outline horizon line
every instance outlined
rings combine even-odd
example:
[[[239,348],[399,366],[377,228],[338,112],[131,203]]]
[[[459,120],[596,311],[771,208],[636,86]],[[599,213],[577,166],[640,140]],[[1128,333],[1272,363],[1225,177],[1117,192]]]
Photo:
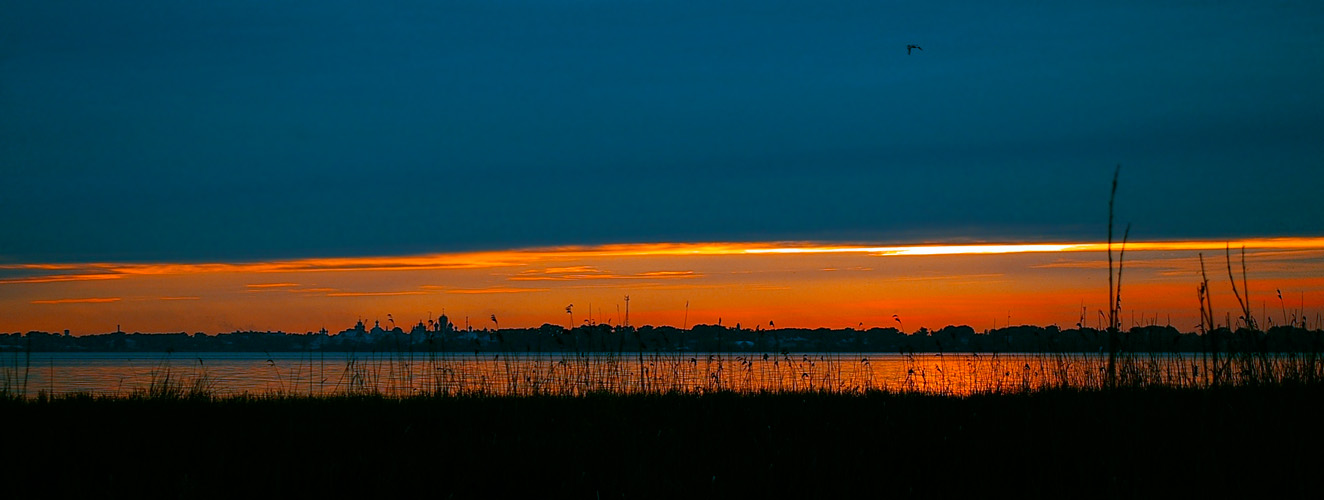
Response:
[[[485,326],[481,328],[473,327],[466,329],[458,326],[448,332],[453,334],[510,331],[539,331],[549,325],[560,328],[565,332],[585,329],[590,330],[605,327],[614,330],[626,328],[634,330],[667,328],[684,331],[692,331],[699,328],[719,328],[731,331],[767,332],[780,331],[811,331],[826,330],[832,332],[868,332],[877,330],[892,331],[909,336],[921,332],[936,333],[953,328],[961,329],[968,328],[978,335],[1004,330],[1026,328],[1047,330],[1053,328],[1061,332],[1078,331],[1092,331],[1105,332],[1107,327],[1097,328],[1086,325],[1060,325],[1056,323],[1042,324],[1029,323],[992,327],[981,329],[966,323],[949,323],[940,327],[921,326],[910,331],[904,330],[896,326],[871,326],[853,327],[805,326],[767,327],[760,324],[753,327],[741,327],[716,323],[699,323],[683,327],[667,324],[624,325],[613,323],[598,323],[594,325],[577,325],[572,329],[556,323],[546,322],[538,326],[494,328]],[[191,332],[185,331],[112,331],[69,334],[73,337],[118,334],[164,335],[185,334],[192,335],[197,333],[212,336],[240,333],[264,333],[294,335],[324,334],[321,330],[296,331],[274,330],[238,329],[211,333],[200,331]],[[1196,330],[1185,330],[1173,323],[1133,324],[1128,328],[1118,330],[1123,332],[1139,329],[1159,328],[1176,330],[1180,334],[1204,335]],[[32,333],[59,335],[59,331],[30,330],[26,332],[0,332],[0,336],[14,335],[25,336]],[[1272,329],[1283,328],[1303,329],[1307,331],[1324,331],[1317,327],[1312,329],[1297,325],[1274,325],[1255,331],[1266,332]],[[405,324],[396,324],[393,330],[376,325],[384,333],[390,334],[398,330],[404,334],[413,334],[412,330],[404,328]],[[339,331],[323,329],[325,335],[336,336],[355,330],[352,326]],[[1220,324],[1212,330],[1233,330],[1229,326]],[[1245,326],[1237,326],[1236,330],[1246,330]],[[368,331],[365,320],[359,319]],[[426,333],[438,333],[432,329]]]

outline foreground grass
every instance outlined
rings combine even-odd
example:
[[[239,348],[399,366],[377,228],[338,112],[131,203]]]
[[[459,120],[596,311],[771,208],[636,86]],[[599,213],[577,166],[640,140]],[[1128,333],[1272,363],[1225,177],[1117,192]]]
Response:
[[[1025,496],[1155,497],[1161,495],[1313,495],[1324,429],[1319,420],[1324,386],[1278,386],[1257,388],[1065,390],[1019,395],[983,395],[960,398],[906,394],[592,395],[583,397],[321,398],[103,398],[76,396],[32,400],[0,399],[0,427],[4,432],[0,480],[11,491],[53,496],[68,492],[112,496],[341,496],[422,491],[429,497],[489,497],[510,493],[588,498],[689,495],[694,496],[928,496],[1003,491]]]

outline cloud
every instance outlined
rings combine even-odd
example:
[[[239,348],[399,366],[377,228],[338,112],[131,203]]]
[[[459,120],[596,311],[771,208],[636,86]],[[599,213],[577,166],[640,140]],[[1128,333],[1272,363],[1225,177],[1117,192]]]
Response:
[[[26,269],[49,270],[65,270],[76,269],[78,265],[70,264],[0,264],[0,269]]]
[[[648,279],[695,278],[704,276],[689,270],[683,271],[654,271],[631,274],[617,274],[601,270],[593,266],[573,266],[521,271],[518,275],[509,277],[508,280],[515,281],[569,281],[592,280],[625,280]]]
[[[416,291],[392,291],[390,292],[342,292],[328,293],[324,296],[331,297],[361,297],[384,296],[424,295],[428,292]]]
[[[85,303],[106,303],[117,302],[122,299],[118,297],[110,297],[108,298],[75,298],[63,299],[41,300],[36,300],[29,302],[32,304],[62,304]]]
[[[693,271],[655,271],[651,272],[646,272],[637,274],[633,277],[652,278],[691,278],[702,277],[702,274],[698,274]]]
[[[629,289],[666,290],[730,290],[728,289],[750,290],[791,289],[788,287],[784,287],[777,285],[762,284],[756,283],[751,284],[741,283],[718,283],[714,284],[692,283],[643,283],[636,285],[631,285]]]
[[[490,294],[513,293],[524,293],[545,292],[550,290],[543,288],[522,288],[500,287],[491,287],[493,288],[471,289],[450,289],[443,292],[450,294]]]
[[[995,273],[986,273],[984,274],[941,275],[927,276],[901,276],[883,279],[880,281],[906,282],[921,281],[943,281],[966,280],[1003,277],[1005,274]],[[961,283],[975,283],[975,281],[964,281]]]
[[[187,275],[213,273],[257,273],[458,270],[526,266],[542,261],[562,261],[578,259],[618,257],[812,254],[858,254],[879,257],[896,257],[918,255],[955,255],[1042,252],[1103,252],[1107,247],[1102,243],[925,245],[883,247],[856,245],[837,245],[809,242],[760,242],[756,243],[659,243],[534,248],[514,250],[374,257],[314,258],[262,262],[220,263],[84,263],[78,264],[44,263],[9,264],[0,266],[0,270],[31,271],[63,271],[58,274],[2,278],[0,284],[21,284],[120,279],[127,276],[152,275]],[[1128,257],[1132,252],[1163,251],[1223,250],[1229,245],[1234,248],[1246,247],[1248,260],[1255,254],[1270,251],[1324,251],[1324,238],[1306,238],[1268,238],[1231,241],[1176,241],[1134,242],[1127,245]],[[616,274],[587,265],[554,267],[523,271],[507,279],[515,281],[560,281],[602,279],[686,278],[703,276],[691,271],[656,271],[634,274]],[[296,283],[257,283],[246,286],[254,290],[295,287]],[[1104,265],[1101,261],[1090,263],[1070,263],[1064,261],[1043,267],[1088,267]],[[1127,266],[1143,266],[1143,259],[1127,260]]]
[[[1252,274],[1275,273],[1294,273],[1309,272],[1324,268],[1324,251],[1313,249],[1248,249],[1245,254],[1248,272]],[[1124,269],[1155,269],[1160,276],[1187,276],[1198,274],[1201,268],[1199,254],[1193,250],[1186,250],[1173,257],[1128,258],[1122,263]],[[1232,268],[1240,273],[1241,249],[1221,247],[1203,253],[1206,273],[1226,274],[1229,255]],[[1033,269],[1084,269],[1105,272],[1109,265],[1108,261],[1099,259],[1079,260],[1072,258],[1062,258],[1053,262],[1029,266]],[[1133,255],[1128,247],[1128,257]]]
[[[68,264],[42,263],[12,264],[0,266],[0,270],[71,271],[66,273],[41,276],[30,276],[0,279],[0,284],[9,284],[118,279],[128,276],[186,275],[218,273],[266,273],[352,271],[403,271],[494,268],[523,265],[546,255],[532,251],[514,250],[498,252],[479,252],[401,256],[298,259],[264,262],[216,263],[111,263],[99,262]],[[256,289],[299,286],[294,283],[258,283],[246,286]]]
[[[0,284],[44,283],[87,281],[108,280],[119,279],[123,277],[121,274],[64,274],[62,275],[53,275],[16,278],[0,279]]]
[[[521,274],[532,273],[554,274],[589,273],[596,273],[603,272],[592,266],[582,265],[580,266],[558,267],[552,267],[544,269],[540,271],[536,270],[529,270],[521,272]]]
[[[179,300],[200,300],[200,297],[196,296],[172,296],[168,297],[158,297],[158,300],[174,301]]]

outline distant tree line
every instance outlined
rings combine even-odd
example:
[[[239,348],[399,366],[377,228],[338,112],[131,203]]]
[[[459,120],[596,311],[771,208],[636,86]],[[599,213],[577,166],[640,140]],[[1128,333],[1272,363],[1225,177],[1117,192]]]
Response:
[[[475,329],[457,330],[447,322],[438,322],[433,328],[420,325],[408,332],[396,327],[388,330],[375,325],[370,331],[361,324],[337,334],[325,332],[295,333],[240,331],[216,334],[192,333],[112,333],[77,336],[39,332],[0,334],[0,351],[67,352],[417,352],[422,353],[537,352],[874,352],[878,353],[999,352],[1108,352],[1108,332],[1089,328],[1062,330],[1055,326],[1017,326],[978,332],[968,326],[949,326],[933,331],[923,328],[908,335],[895,328],[849,329],[746,328],[701,324],[688,329],[646,326],[636,328],[601,324],[570,329],[548,323],[536,328]],[[1324,352],[1324,330],[1279,325],[1266,331],[1222,328],[1203,334],[1183,333],[1170,326],[1144,326],[1120,332],[1120,350],[1134,352],[1196,352],[1211,351],[1268,352]]]

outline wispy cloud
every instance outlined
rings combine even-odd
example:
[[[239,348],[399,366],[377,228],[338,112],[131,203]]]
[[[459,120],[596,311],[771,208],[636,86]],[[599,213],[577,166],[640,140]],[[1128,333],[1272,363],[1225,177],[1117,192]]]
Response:
[[[654,283],[649,283],[633,284],[628,288],[633,289],[660,290],[727,290],[731,289],[746,290],[774,290],[791,289],[788,287],[759,283],[692,283],[688,282]]]
[[[964,280],[971,283],[976,282],[971,280],[982,280],[986,278],[999,278],[1004,276],[1004,274],[996,273],[986,273],[982,274],[968,274],[946,275],[918,276],[901,276],[883,279],[881,281],[905,282],[924,281],[951,281]]]
[[[693,278],[704,276],[689,270],[681,271],[653,271],[631,274],[617,274],[602,270],[592,266],[574,266],[521,271],[518,275],[509,277],[508,280],[515,281],[571,281],[594,280],[623,280]]]
[[[182,275],[219,273],[257,273],[387,271],[404,271],[493,268],[525,265],[542,257],[542,253],[526,251],[506,251],[502,252],[483,252],[410,256],[327,258],[319,259],[299,259],[283,261],[236,263],[97,263],[58,264],[36,263],[2,265],[0,270],[37,271],[69,271],[53,275],[0,278],[0,284],[13,284],[116,279],[131,276]],[[259,284],[254,285],[296,286],[292,284]]]
[[[72,298],[62,299],[40,300],[34,300],[29,303],[33,304],[63,304],[86,303],[106,303],[117,302],[122,299],[118,297],[108,297],[106,298]]]
[[[605,274],[595,274],[593,275],[574,275],[552,276],[513,276],[507,279],[513,281],[567,281],[590,280],[615,279],[622,279],[626,278],[625,276]]]
[[[491,294],[514,293],[524,293],[545,292],[550,290],[543,288],[523,288],[501,287],[490,287],[492,288],[470,289],[449,289],[444,291],[444,293],[453,294]]]
[[[1076,243],[950,244],[895,246],[785,244],[763,248],[758,247],[746,248],[742,253],[753,254],[846,253],[861,253],[879,256],[928,256],[953,255],[1072,252],[1102,252],[1108,249],[1107,243]],[[1324,249],[1324,237],[1296,237],[1292,238],[1263,238],[1221,241],[1206,240],[1131,242],[1127,244],[1127,251],[1176,251],[1221,250],[1225,247],[1255,249]],[[1120,250],[1121,244],[1114,243],[1112,249],[1116,251]]]
[[[44,270],[64,270],[77,269],[79,265],[71,264],[0,264],[0,269],[21,269]]]
[[[634,277],[649,278],[691,278],[702,277],[703,275],[688,270],[686,271],[656,271],[640,273],[633,276]]]
[[[38,276],[14,278],[0,279],[0,284],[46,283],[86,281],[109,280],[118,279],[123,277],[123,275],[117,274],[106,274],[69,274]]]
[[[981,280],[963,280],[951,281],[949,285],[981,285],[1000,284],[1013,283],[1013,280],[993,279]]]
[[[388,292],[340,292],[328,293],[324,296],[331,297],[362,297],[385,296],[425,295],[427,294],[427,292],[419,291],[390,291]]]
[[[425,255],[296,259],[279,261],[235,263],[29,263],[0,265],[0,270],[43,272],[59,271],[59,274],[0,278],[0,284],[21,284],[114,279],[140,275],[183,275],[209,273],[259,273],[450,270],[494,268],[535,265],[540,262],[563,262],[577,259],[617,257],[810,254],[857,254],[886,257],[1061,252],[1103,252],[1108,245],[1095,242],[983,244],[944,244],[877,246],[830,244],[811,242],[718,243],[676,243],[554,247],[499,251]],[[1248,252],[1269,250],[1286,251],[1324,250],[1324,237],[1266,238],[1229,241],[1180,241],[1132,242],[1127,245],[1127,252],[1218,250],[1246,247]],[[572,279],[622,279],[651,276],[609,273],[590,266],[562,266],[516,275],[528,280],[539,280],[538,276]]]
[[[257,289],[282,288],[295,287],[300,285],[296,283],[261,283],[259,284],[248,284],[244,285],[248,288]]]
[[[598,273],[603,272],[593,266],[583,265],[579,266],[559,267],[551,267],[540,270],[529,270],[521,272],[521,274],[530,273],[555,274],[571,274],[594,273]]]
[[[1249,274],[1313,272],[1324,268],[1324,251],[1308,249],[1264,250],[1248,250],[1245,255]],[[1196,252],[1187,251],[1166,256],[1152,256],[1126,259],[1123,266],[1127,269],[1151,269],[1161,276],[1189,276],[1200,272],[1200,257]],[[1229,256],[1233,268],[1239,272],[1241,257],[1240,248],[1233,248],[1230,252],[1224,247],[1203,253],[1206,272],[1225,274]],[[1083,260],[1072,258],[1061,258],[1052,262],[1029,266],[1033,269],[1088,269],[1104,271],[1108,268],[1109,262],[1095,259]],[[1128,247],[1128,258],[1132,255]]]

